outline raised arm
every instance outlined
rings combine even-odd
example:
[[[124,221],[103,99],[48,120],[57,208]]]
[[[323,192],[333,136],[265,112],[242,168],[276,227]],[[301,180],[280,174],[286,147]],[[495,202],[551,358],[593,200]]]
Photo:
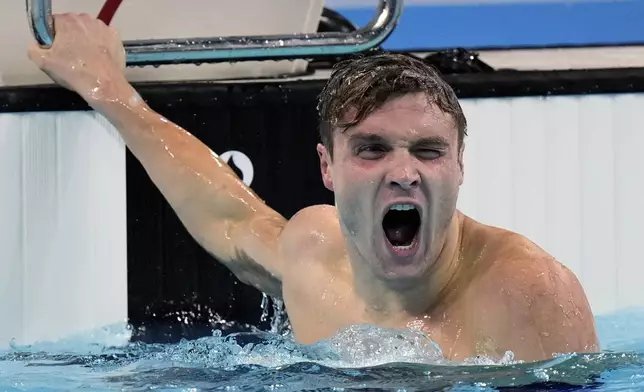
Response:
[[[281,262],[278,249],[280,235],[286,223],[284,218],[264,204],[213,151],[189,133],[151,110],[124,77],[125,55],[121,40],[117,32],[88,15],[63,14],[55,16],[56,37],[52,47],[46,50],[33,45],[28,56],[54,80],[82,96],[92,108],[106,117],[121,134],[127,146],[144,167],[150,177],[170,204],[192,236],[208,251],[227,266],[241,280],[273,296],[281,296]]]

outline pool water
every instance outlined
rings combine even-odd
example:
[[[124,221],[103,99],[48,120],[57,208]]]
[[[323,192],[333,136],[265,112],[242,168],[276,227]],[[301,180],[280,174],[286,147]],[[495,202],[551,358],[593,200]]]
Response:
[[[162,391],[281,391],[323,390],[346,391],[362,390],[377,391],[485,391],[590,390],[607,391],[644,390],[644,309],[632,309],[597,318],[603,353],[591,355],[565,355],[546,362],[524,364],[513,361],[511,354],[497,362],[479,358],[460,363],[450,363],[442,359],[438,348],[424,336],[413,331],[389,330],[366,326],[355,326],[342,331],[332,338],[314,345],[305,346],[297,344],[285,333],[256,331],[240,332],[224,335],[217,329],[210,337],[170,344],[128,343],[129,331],[126,326],[112,326],[56,342],[40,343],[29,346],[15,346],[0,352],[0,391],[110,391],[114,390],[131,391],[155,390]]]

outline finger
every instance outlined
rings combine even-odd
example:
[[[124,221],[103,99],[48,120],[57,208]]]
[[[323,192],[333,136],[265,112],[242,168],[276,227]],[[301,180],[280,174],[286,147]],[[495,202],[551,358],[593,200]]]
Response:
[[[96,19],[90,16],[89,14],[85,13],[80,13],[82,14],[77,14],[75,18],[75,21],[85,34],[87,34],[93,29],[93,25],[96,23]]]
[[[29,59],[33,62],[40,68],[42,68],[44,64],[48,49],[42,48],[38,43],[34,42],[29,46],[27,55]]]
[[[62,13],[64,14],[56,14],[52,15],[53,23],[53,27],[56,32],[64,33],[65,32],[69,30],[69,25],[71,17],[71,14],[67,13]]]
[[[97,18],[93,18],[97,24],[101,26],[110,27],[109,25],[105,23],[102,19]]]
[[[53,14],[53,26],[56,33],[61,34],[67,34],[71,35],[77,32],[79,28],[81,28],[86,31],[88,25],[87,21],[91,21],[94,19],[88,14],[63,13],[59,14]]]
[[[91,16],[87,13],[82,13],[78,14],[78,16],[81,20],[86,21],[91,21],[95,20],[95,18]]]
[[[122,40],[121,37],[119,30],[111,26],[107,26],[108,31],[112,34],[114,38],[120,41]]]

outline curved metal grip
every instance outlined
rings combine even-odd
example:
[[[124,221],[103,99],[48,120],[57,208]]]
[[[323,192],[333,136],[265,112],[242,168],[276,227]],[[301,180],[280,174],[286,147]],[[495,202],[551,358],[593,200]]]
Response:
[[[142,40],[124,41],[128,65],[150,65],[188,63],[225,62],[252,60],[307,58],[312,57],[344,55],[366,51],[379,45],[392,33],[402,12],[403,0],[380,0],[377,13],[367,25],[352,33],[324,33],[262,36],[194,38],[188,39]],[[54,30],[51,6],[51,0],[26,0],[27,12],[29,16],[32,33],[39,44],[43,46],[51,46],[54,40]]]

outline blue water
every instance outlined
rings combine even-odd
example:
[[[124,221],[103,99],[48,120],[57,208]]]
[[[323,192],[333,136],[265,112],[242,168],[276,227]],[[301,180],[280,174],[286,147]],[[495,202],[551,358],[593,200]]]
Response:
[[[128,343],[129,331],[125,326],[113,326],[55,342],[13,347],[0,353],[0,391],[66,391],[73,390],[96,391],[140,391],[147,390],[170,391],[279,391],[325,390],[344,391],[364,390],[377,391],[484,391],[587,390],[610,391],[644,390],[644,308],[598,317],[597,321],[603,352],[595,355],[569,355],[538,363],[516,363],[510,355],[499,362],[478,358],[462,363],[451,363],[442,359],[439,351],[424,335],[411,331],[390,330],[364,326],[354,326],[325,341],[309,346],[297,345],[287,334],[253,331],[223,335],[218,329],[209,337],[172,344]]]

